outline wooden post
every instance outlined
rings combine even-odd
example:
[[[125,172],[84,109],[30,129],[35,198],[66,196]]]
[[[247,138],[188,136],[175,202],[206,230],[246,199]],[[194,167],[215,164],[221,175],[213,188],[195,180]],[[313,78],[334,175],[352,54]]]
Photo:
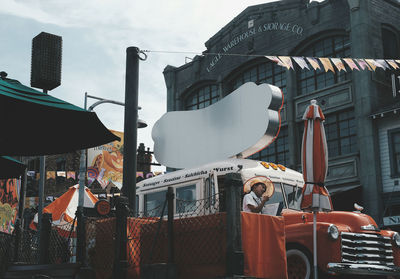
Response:
[[[41,238],[39,249],[39,264],[48,264],[49,262],[49,251],[51,232],[52,214],[48,213],[43,213],[40,234],[40,240]]]
[[[126,278],[127,266],[128,265],[127,258],[127,219],[129,212],[129,202],[127,197],[122,196],[117,199],[116,204],[116,230],[115,249],[115,253],[113,273],[113,278],[119,278],[123,279]]]
[[[176,278],[176,272],[174,258],[174,232],[173,228],[174,214],[174,200],[175,196],[174,195],[173,189],[172,187],[168,187],[167,195],[168,209],[168,228],[167,232],[168,250],[167,276],[167,279],[172,279]]]
[[[244,271],[244,261],[242,248],[241,231],[241,196],[243,185],[240,174],[238,173],[230,173],[225,176],[225,190],[226,206],[227,240],[227,258],[226,262],[227,276],[239,275],[243,275]]]

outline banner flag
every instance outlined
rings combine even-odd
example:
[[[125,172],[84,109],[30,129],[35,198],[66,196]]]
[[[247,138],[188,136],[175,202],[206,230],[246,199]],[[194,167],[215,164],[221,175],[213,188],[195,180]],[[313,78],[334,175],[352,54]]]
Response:
[[[293,69],[293,65],[290,57],[288,56],[279,56],[278,58],[280,59],[287,69]]]
[[[75,180],[76,178],[75,172],[73,171],[68,171],[67,174],[67,179],[71,178]]]
[[[9,234],[13,233],[17,216],[19,196],[20,192],[21,182],[19,179],[2,179],[0,182],[0,220],[1,218],[0,227],[0,232]]]
[[[341,70],[345,70],[343,71],[347,72],[344,64],[341,60],[340,58],[331,58],[331,60],[339,71],[340,72]]]
[[[302,68],[300,69],[308,68],[306,69],[310,70],[308,65],[306,61],[305,62],[304,58],[300,57],[292,57],[297,64]]]
[[[399,67],[395,61],[393,60],[386,60],[387,63],[395,69],[398,69]]]
[[[274,62],[278,64],[279,66],[286,67],[286,65],[282,63],[282,61],[276,56],[265,56],[265,57]]]
[[[46,179],[55,179],[56,177],[56,172],[54,171],[47,171],[46,174]]]
[[[383,70],[390,69],[389,65],[386,63],[384,59],[377,59],[375,60],[374,60],[376,65],[379,67],[385,69]]]
[[[320,70],[324,69],[326,72],[330,71],[334,73],[336,72],[335,67],[339,72],[343,70],[343,71],[347,72],[348,68],[346,68],[346,64],[351,70],[365,70],[374,71],[378,68],[385,70],[400,69],[400,59],[375,59],[353,58],[341,58],[316,57],[284,56],[264,56],[269,60],[276,63],[280,66],[289,69],[294,69],[293,59],[296,63],[302,70],[306,68],[306,69],[311,70],[308,64],[309,63],[314,70]]]
[[[343,59],[347,64],[350,68],[351,70],[355,69],[359,71],[360,70],[354,61],[350,58],[343,58]]]
[[[328,72],[329,70],[333,72],[334,74],[335,72],[335,71],[332,64],[331,63],[329,59],[330,58],[319,58],[320,61],[323,65],[325,69],[325,72]]]
[[[356,60],[358,64],[361,68],[363,70],[366,68],[371,71],[373,70],[369,65],[367,62],[362,59],[355,59],[355,62]]]
[[[121,189],[123,180],[123,139],[124,137],[123,132],[120,132],[111,130],[111,132],[115,134],[121,138],[121,141],[116,141],[96,147],[88,149],[88,154],[87,158],[88,162],[88,180],[90,184],[96,179],[102,187],[107,183],[112,182],[117,188]]]
[[[375,71],[377,67],[377,65],[373,59],[364,59],[368,64],[373,71]]]
[[[314,69],[314,70],[321,69],[317,59],[309,57],[307,57],[308,62],[309,62]]]

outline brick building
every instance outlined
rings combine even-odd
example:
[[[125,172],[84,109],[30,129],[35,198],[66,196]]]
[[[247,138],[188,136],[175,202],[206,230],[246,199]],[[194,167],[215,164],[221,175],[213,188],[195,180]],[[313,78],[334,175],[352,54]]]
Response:
[[[325,126],[329,151],[329,171],[326,183],[333,197],[335,209],[352,210],[354,201],[365,206],[365,212],[371,215],[382,225],[383,215],[400,215],[395,209],[400,206],[400,159],[400,129],[399,114],[395,111],[400,107],[399,96],[393,96],[390,73],[379,69],[374,72],[364,71],[331,72],[302,70],[298,67],[293,70],[288,70],[266,59],[264,55],[321,57],[386,58],[398,59],[400,52],[400,2],[393,0],[326,0],[322,2],[311,2],[304,0],[282,0],[248,7],[206,42],[204,55],[195,56],[191,62],[178,67],[168,66],[163,70],[167,89],[167,111],[200,109],[216,102],[247,81],[259,83],[266,82],[280,87],[284,94],[284,107],[281,113],[282,127],[278,138],[272,145],[251,157],[255,159],[279,163],[301,171],[300,153],[303,124],[301,117],[311,99],[316,99],[321,106],[326,116]]]

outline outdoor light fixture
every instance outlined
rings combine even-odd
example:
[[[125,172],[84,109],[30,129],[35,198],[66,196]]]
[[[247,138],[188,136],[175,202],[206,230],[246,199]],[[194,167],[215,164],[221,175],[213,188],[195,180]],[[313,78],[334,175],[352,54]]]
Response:
[[[328,228],[328,233],[331,239],[333,240],[337,240],[339,236],[339,231],[337,227],[333,224],[331,224]]]
[[[392,238],[394,242],[397,246],[398,247],[400,247],[400,234],[398,232],[394,232],[393,236]]]

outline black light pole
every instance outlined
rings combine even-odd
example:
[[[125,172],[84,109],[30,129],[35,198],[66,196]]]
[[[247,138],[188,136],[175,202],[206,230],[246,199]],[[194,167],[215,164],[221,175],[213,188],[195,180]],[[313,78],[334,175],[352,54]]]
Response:
[[[136,207],[136,185],[137,157],[136,153],[137,145],[137,133],[138,111],[138,96],[139,74],[139,59],[143,60],[147,59],[139,56],[141,52],[138,47],[127,47],[126,72],[125,97],[124,133],[124,144],[123,179],[122,193],[128,197],[130,213],[135,215]]]

